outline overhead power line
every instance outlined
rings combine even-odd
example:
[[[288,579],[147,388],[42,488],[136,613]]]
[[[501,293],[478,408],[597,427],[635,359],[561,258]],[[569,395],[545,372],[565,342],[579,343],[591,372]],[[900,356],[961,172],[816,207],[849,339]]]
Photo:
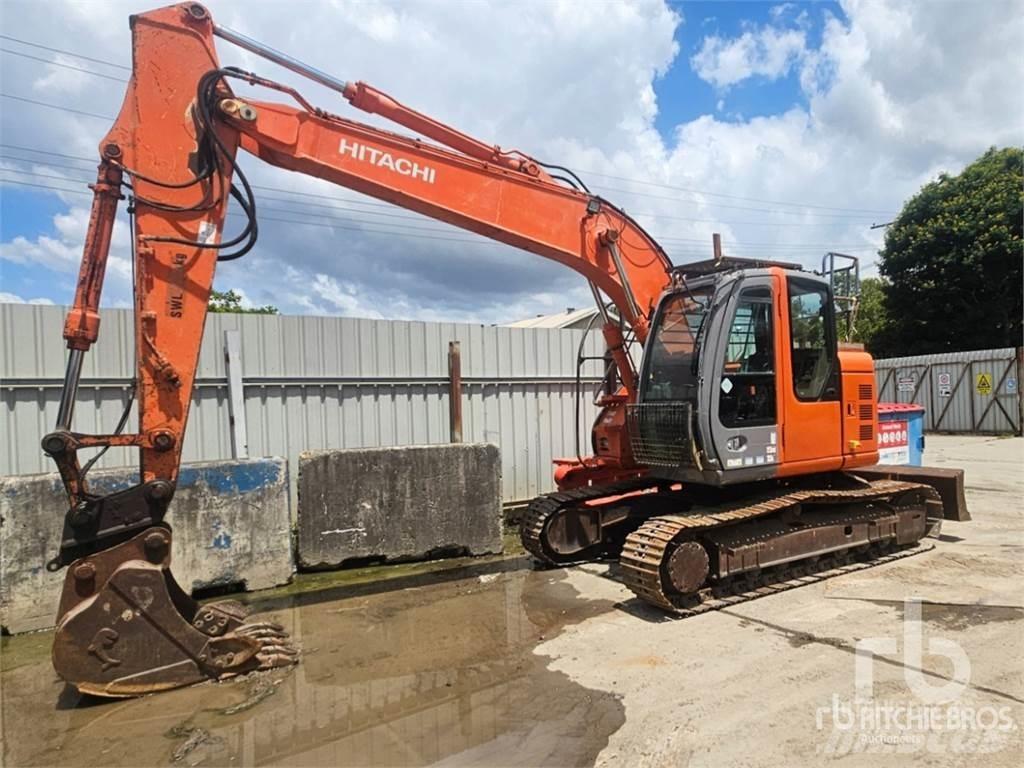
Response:
[[[806,216],[818,218],[832,218],[855,219],[866,221],[872,219],[870,215],[861,214],[817,213],[806,211],[758,208],[746,206],[741,206],[712,202],[711,205],[721,208],[775,214],[781,214],[795,216]],[[674,201],[681,201],[679,196],[660,195],[604,185],[592,185],[602,190],[654,199]]]
[[[33,148],[10,144],[0,143],[0,147],[17,151],[30,152],[69,159],[78,160],[89,163],[95,164],[99,161],[98,157],[89,158]]]
[[[866,220],[872,217],[861,215],[831,214],[756,208],[716,203],[711,203],[717,207],[774,214],[808,216],[818,218],[840,218]],[[52,104],[7,93],[0,93],[2,97],[48,108],[67,111],[73,113],[100,119],[114,121],[113,117],[78,110],[62,105]],[[677,196],[656,195],[633,190],[595,185],[605,190],[642,197],[679,202],[693,202],[683,200]],[[699,219],[687,219],[693,221],[702,221]]]
[[[129,66],[101,59],[62,49],[52,47],[33,42],[28,41],[5,34],[0,34],[0,38],[23,45],[55,53],[67,55],[76,58],[116,68],[127,71],[131,71],[131,67]]]
[[[801,227],[807,226],[801,222],[766,222],[744,221],[728,221],[716,218],[705,218],[678,216],[659,213],[627,210],[633,217],[646,217],[668,221],[734,226]],[[397,207],[392,204],[376,201],[350,198],[293,190],[270,186],[253,184],[253,189],[276,192],[308,198],[339,202],[349,205],[366,206],[393,210]],[[16,151],[29,152],[75,160],[95,164],[99,157],[89,158],[16,145],[0,143],[0,147]],[[311,202],[304,205],[316,205]],[[419,215],[411,217],[416,219]]]
[[[593,176],[707,197],[712,197],[813,210],[844,212],[851,214],[882,214],[891,215],[891,211],[885,210],[834,206],[761,198],[724,193],[604,173],[592,169],[576,168],[577,172],[589,174]],[[32,47],[130,71],[130,67],[120,64],[66,50],[43,45],[7,35],[0,34],[0,38]],[[4,51],[55,66],[62,66],[69,69],[110,79],[126,81],[93,71],[5,49]],[[655,198],[674,200],[677,197],[666,197],[603,185],[594,185],[613,191]],[[739,206],[734,206],[711,202],[719,207],[758,212],[787,213],[783,210],[768,210]],[[862,216],[848,215],[843,218],[865,218]]]
[[[458,243],[477,246],[494,246],[500,243],[468,232],[469,237],[448,236],[444,234],[447,230],[396,224],[392,224],[389,229],[375,229],[364,225],[381,225],[377,222],[366,222],[359,219],[343,218],[265,206],[261,206],[261,210],[291,215],[291,217],[260,214],[260,221],[302,225],[359,232],[369,234]],[[1,183],[44,189],[62,193],[91,196],[90,192],[80,189],[72,189],[46,184],[7,179],[0,179]],[[700,258],[706,257],[709,251],[697,250],[697,246],[673,243],[669,237],[663,240],[675,257]],[[26,172],[26,175],[72,183],[76,180],[60,176]],[[787,246],[779,253],[791,252],[794,256],[809,255],[808,249],[800,247],[795,248]],[[743,252],[751,247],[734,243],[730,245]],[[4,173],[19,172],[12,169],[0,169]],[[242,215],[231,211],[227,216],[234,217]],[[814,249],[815,254],[821,249]],[[305,216],[309,218],[293,218]],[[415,230],[410,232],[400,230]]]
[[[349,226],[343,223],[327,223],[327,221],[308,221],[297,219],[260,215],[260,222],[268,221],[310,226],[356,231],[371,234],[376,234],[417,239],[436,240],[462,243],[467,245],[482,246],[497,246],[499,242],[483,239],[477,240],[462,238],[416,234],[386,230],[369,229],[359,226]],[[64,193],[91,196],[91,193],[78,189],[69,189],[48,184],[44,184],[5,179],[0,179],[0,183],[45,189]],[[239,213],[230,212],[227,217],[243,216]]]
[[[708,196],[778,205],[786,205],[804,208],[880,214],[889,212],[878,209],[868,209],[830,206],[742,196],[715,192],[637,179],[632,177],[626,177],[607,174],[588,169],[579,169],[580,172],[599,177],[643,185]]]
[[[62,105],[57,105],[28,98],[6,93],[7,92],[0,92],[0,97],[44,107],[104,120],[113,121],[113,117],[108,116],[76,109]]]
[[[289,198],[263,194],[260,199],[274,202],[318,208],[338,213],[401,219],[432,224],[436,219],[417,214],[411,215],[372,210],[363,210],[336,205],[294,200]],[[845,250],[871,248],[869,243],[851,243],[847,244],[794,242],[790,243],[771,241],[767,242],[733,241],[733,246],[749,250],[779,250],[783,251],[804,250]],[[87,169],[60,163],[40,161],[0,154],[0,161],[5,160],[26,163],[37,163],[43,167],[60,168],[84,173]],[[667,235],[656,237],[662,244],[685,245],[705,245],[708,240]],[[261,205],[260,210],[274,210],[295,215],[322,216],[322,213]],[[22,173],[59,180],[67,180],[67,177],[11,169],[6,169],[11,172]],[[413,227],[395,224],[396,227],[419,229],[426,231],[447,232],[452,230],[448,227]],[[389,204],[358,201],[351,201],[357,204],[374,205],[391,208]],[[88,184],[88,179],[74,179]],[[272,190],[287,192],[278,188],[268,187]],[[360,219],[343,219],[350,221],[364,221]],[[372,222],[365,223],[380,224],[385,222]],[[72,159],[78,157],[63,155]]]
[[[16,56],[50,65],[122,83],[128,83],[127,79],[102,73],[68,64],[47,59],[22,52],[0,47],[0,52]]]

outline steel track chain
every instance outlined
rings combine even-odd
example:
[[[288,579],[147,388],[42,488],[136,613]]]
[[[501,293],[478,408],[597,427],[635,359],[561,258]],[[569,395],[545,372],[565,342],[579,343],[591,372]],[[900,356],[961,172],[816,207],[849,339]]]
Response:
[[[552,557],[543,547],[542,537],[547,522],[566,506],[580,504],[592,500],[639,490],[657,485],[656,481],[643,478],[636,478],[609,485],[588,487],[545,494],[532,500],[523,515],[520,525],[521,542],[526,550],[536,559],[547,565],[563,565],[587,559],[585,558],[568,558],[563,562]]]
[[[664,610],[672,612],[688,611],[700,613],[714,608],[701,609],[699,604],[694,606],[680,606],[667,592],[662,574],[662,565],[666,557],[671,554],[672,544],[681,534],[692,535],[717,527],[739,523],[782,511],[800,504],[839,504],[849,501],[887,500],[893,496],[915,491],[932,498],[939,498],[932,487],[915,483],[891,480],[879,480],[864,488],[846,490],[828,489],[795,491],[738,507],[727,505],[711,508],[701,513],[657,516],[646,521],[627,537],[620,558],[622,581],[642,600]],[[771,589],[766,586],[751,591]]]
[[[935,546],[934,542],[921,540],[916,544],[868,560],[853,562],[824,570],[792,577],[786,580],[775,581],[744,591],[738,591],[725,596],[716,596],[712,589],[704,589],[699,592],[692,605],[685,607],[673,605],[667,609],[662,606],[645,601],[661,610],[668,610],[674,618],[686,618],[729,607],[756,599],[839,576],[872,568],[891,562],[933,550]]]

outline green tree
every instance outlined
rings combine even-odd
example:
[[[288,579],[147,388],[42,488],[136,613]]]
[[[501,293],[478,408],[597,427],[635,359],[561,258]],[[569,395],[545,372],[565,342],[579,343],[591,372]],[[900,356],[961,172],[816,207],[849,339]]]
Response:
[[[1022,210],[1024,206],[1024,153],[1020,148],[991,149],[956,176],[942,174],[906,203],[898,218],[888,227],[879,270],[888,281],[884,305],[890,320],[876,343],[886,355],[920,354],[1013,346],[1021,345],[1023,304],[1022,297]]]
[[[860,284],[860,293],[853,333],[853,340],[864,344],[867,350],[875,354],[884,343],[884,335],[888,328],[889,320],[885,302],[888,283],[880,278],[864,278]]]
[[[212,290],[207,310],[217,313],[238,313],[267,314],[271,315],[278,314],[279,310],[275,307],[270,305],[259,307],[242,307],[242,296],[234,290],[222,291]]]

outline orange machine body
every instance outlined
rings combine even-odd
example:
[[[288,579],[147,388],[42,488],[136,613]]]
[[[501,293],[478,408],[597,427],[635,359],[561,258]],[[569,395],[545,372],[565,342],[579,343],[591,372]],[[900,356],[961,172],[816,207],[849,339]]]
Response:
[[[126,435],[79,435],[63,422],[48,444],[62,449],[57,458],[73,507],[90,497],[74,453],[78,448],[117,444],[140,448],[142,483],[176,481],[211,286],[220,248],[225,248],[224,221],[239,148],[273,165],[322,179],[558,262],[580,273],[590,284],[604,311],[604,296],[615,306],[619,320],[606,316],[603,331],[622,389],[603,396],[592,436],[593,455],[557,461],[556,480],[560,487],[594,485],[648,472],[636,459],[626,410],[639,401],[641,387],[625,344],[627,335],[644,345],[661,299],[673,285],[673,266],[664,251],[632,218],[606,200],[556,181],[537,160],[478,141],[412,110],[363,83],[346,84],[342,92],[354,107],[382,115],[430,138],[432,143],[375,128],[314,108],[293,89],[251,74],[221,69],[214,44],[215,25],[203,6],[188,2],[133,17],[133,71],[119,116],[100,146],[102,160],[76,298],[64,330],[71,350],[86,351],[98,336],[98,307],[120,180],[130,177],[135,211],[135,276],[138,432]],[[776,477],[826,471],[871,462],[876,448],[863,416],[874,400],[849,396],[871,378],[869,356],[844,350],[841,356],[843,401],[806,403],[793,396],[787,349],[786,271],[776,269],[779,447]],[[296,106],[238,97],[226,87],[229,77],[291,96]],[[212,132],[222,149],[208,178],[198,179],[204,143]],[[729,474],[701,475],[704,482],[731,483]],[[210,104],[200,92],[203,82],[212,82]]]

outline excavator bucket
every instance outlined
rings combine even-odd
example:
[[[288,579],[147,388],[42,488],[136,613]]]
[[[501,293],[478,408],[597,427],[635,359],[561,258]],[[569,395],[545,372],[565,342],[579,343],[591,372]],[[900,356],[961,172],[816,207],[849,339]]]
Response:
[[[116,546],[79,559],[69,566],[62,593],[53,648],[53,665],[61,677],[82,692],[107,697],[130,697],[297,662],[298,652],[281,626],[270,622],[246,624],[247,608],[233,600],[200,605],[181,589],[170,572],[171,528],[157,525]]]

